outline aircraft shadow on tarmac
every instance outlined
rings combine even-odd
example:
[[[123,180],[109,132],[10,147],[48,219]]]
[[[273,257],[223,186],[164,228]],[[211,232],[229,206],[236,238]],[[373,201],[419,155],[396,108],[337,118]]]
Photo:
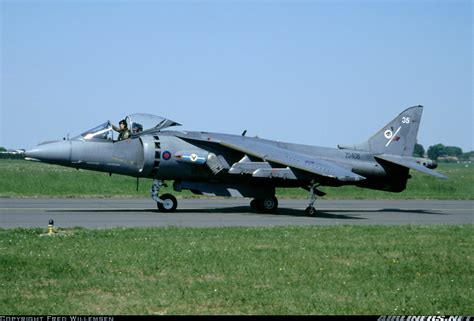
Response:
[[[265,216],[283,216],[306,217],[304,210],[298,209],[282,208],[278,209],[276,213],[261,213],[251,209],[250,207],[244,206],[235,206],[237,207],[216,208],[194,209],[180,209],[174,213],[164,213],[162,214],[172,215],[188,213],[213,214],[219,215],[238,214],[260,215]],[[154,209],[93,209],[49,210],[46,212],[90,213],[161,213]],[[364,219],[366,218],[352,216],[326,213],[325,211],[319,211],[315,217],[309,217],[313,218],[354,219]]]
[[[395,209],[385,208],[387,209],[372,210],[368,212],[387,212],[398,213],[417,214],[422,214],[441,215],[450,215],[450,214],[438,211],[438,212],[431,211],[429,210],[401,209]]]
[[[430,210],[420,210],[394,209],[386,208],[384,209],[363,210],[353,209],[348,210],[340,209],[329,209],[317,210],[317,214],[312,218],[347,219],[368,219],[365,217],[359,217],[360,213],[396,213],[417,214],[448,215],[447,213],[428,211]],[[246,206],[237,206],[233,207],[217,208],[193,209],[181,209],[174,213],[168,213],[169,215],[173,215],[181,213],[196,213],[219,214],[255,214],[262,215],[283,216],[306,217],[304,210],[288,208],[281,208],[275,213],[268,214],[257,212]],[[151,208],[143,209],[120,209],[82,209],[66,210],[50,210],[47,212],[60,212],[95,213],[160,213],[155,209]],[[350,215],[350,213],[359,214],[358,216]]]
[[[285,208],[279,208],[276,213],[264,213],[258,212],[245,206],[239,206],[237,207],[224,208],[212,209],[201,209],[197,210],[191,209],[185,209],[178,211],[185,213],[203,213],[226,214],[233,214],[237,213],[242,214],[248,214],[274,216],[284,216],[303,217],[307,217],[304,210],[299,209]],[[308,218],[321,218],[344,219],[365,219],[365,218],[354,216],[335,214],[326,213],[326,211],[318,211],[316,216]]]

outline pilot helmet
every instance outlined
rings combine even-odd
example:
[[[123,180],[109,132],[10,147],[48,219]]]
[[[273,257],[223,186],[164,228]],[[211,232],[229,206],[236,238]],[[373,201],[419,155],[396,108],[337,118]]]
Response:
[[[123,120],[120,120],[119,125],[122,124],[124,124],[125,127],[127,127],[127,123],[126,123],[125,119],[121,119]]]
[[[143,126],[141,124],[137,123],[132,123],[132,132],[136,133],[144,131],[143,130]]]

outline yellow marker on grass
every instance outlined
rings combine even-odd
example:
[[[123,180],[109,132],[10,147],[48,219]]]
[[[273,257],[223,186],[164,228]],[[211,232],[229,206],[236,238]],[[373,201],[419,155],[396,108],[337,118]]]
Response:
[[[51,235],[57,232],[55,230],[54,227],[54,220],[52,219],[49,220],[48,229],[48,235]]]

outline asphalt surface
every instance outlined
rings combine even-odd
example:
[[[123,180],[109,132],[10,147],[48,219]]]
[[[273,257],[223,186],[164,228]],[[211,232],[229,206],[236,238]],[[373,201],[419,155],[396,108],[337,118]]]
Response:
[[[307,205],[306,200],[281,200],[277,214],[262,214],[250,209],[248,199],[187,199],[179,200],[178,211],[174,213],[161,213],[157,211],[155,203],[149,199],[0,199],[0,228],[31,227],[47,227],[49,219],[53,219],[57,227],[109,228],[114,227],[153,227],[174,226],[197,227],[246,226],[311,225],[326,225],[349,224],[362,225],[445,224],[474,224],[474,201],[365,201],[318,200],[315,205],[318,211],[317,217],[305,217],[304,210]]]

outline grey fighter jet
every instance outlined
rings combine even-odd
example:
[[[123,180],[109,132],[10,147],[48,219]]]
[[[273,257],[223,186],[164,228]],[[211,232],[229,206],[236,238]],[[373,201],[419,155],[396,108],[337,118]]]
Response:
[[[309,204],[305,212],[309,216],[317,215],[314,205],[317,196],[326,195],[317,187],[352,185],[359,187],[390,192],[402,192],[406,187],[410,168],[440,178],[447,177],[432,170],[438,165],[432,160],[412,157],[423,109],[421,105],[406,109],[366,141],[357,145],[340,145],[336,148],[319,147],[275,141],[242,135],[189,131],[179,131],[169,129],[180,124],[171,120],[148,114],[133,114],[125,118],[132,135],[126,140],[115,140],[113,128],[110,122],[106,122],[72,139],[42,143],[24,154],[29,159],[76,168],[140,177],[152,178],[151,196],[161,212],[174,212],[178,204],[176,198],[170,194],[159,195],[160,189],[166,180],[172,180],[175,191],[189,190],[196,194],[254,198],[249,204],[253,209],[268,213],[275,212],[278,206],[275,187],[292,187],[303,188],[309,191]]]

